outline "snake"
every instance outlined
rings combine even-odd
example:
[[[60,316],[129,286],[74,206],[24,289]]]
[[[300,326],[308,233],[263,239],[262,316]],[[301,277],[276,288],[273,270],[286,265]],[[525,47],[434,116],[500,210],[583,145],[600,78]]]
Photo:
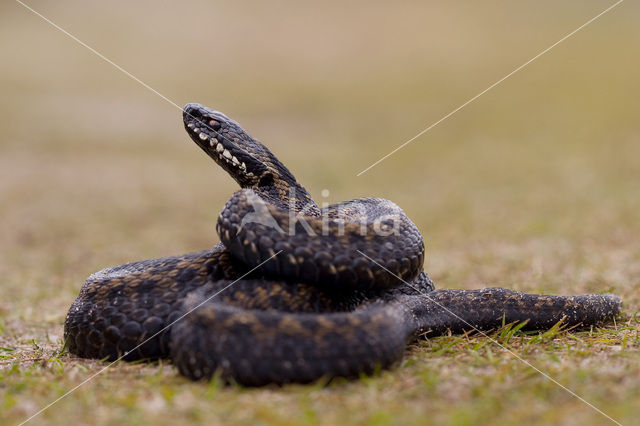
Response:
[[[583,329],[611,322],[622,310],[622,299],[610,293],[567,296],[529,294],[502,288],[485,288],[472,290],[438,289],[423,268],[425,248],[419,229],[395,203],[378,198],[361,198],[320,208],[307,191],[269,149],[224,114],[195,103],[185,105],[182,114],[185,129],[195,143],[241,186],[230,198],[217,218],[216,229],[221,241],[209,249],[183,255],[133,262],[105,269],[88,276],[69,310],[64,325],[64,342],[69,353],[79,357],[131,361],[169,358],[181,374],[192,380],[220,379],[246,386],[312,382],[326,378],[356,378],[400,365],[408,344],[424,337],[497,329],[506,324],[518,323],[522,330],[546,330],[559,323],[569,329]]]

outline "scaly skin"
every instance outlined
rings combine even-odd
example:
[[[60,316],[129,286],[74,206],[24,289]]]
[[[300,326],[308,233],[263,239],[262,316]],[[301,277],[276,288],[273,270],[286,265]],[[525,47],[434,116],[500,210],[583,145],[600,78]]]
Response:
[[[374,198],[355,200],[321,210],[288,170],[265,146],[247,134],[237,123],[222,114],[196,104],[188,104],[183,113],[185,128],[193,140],[243,188],[232,196],[218,218],[217,229],[222,242],[210,250],[178,256],[136,262],[103,270],[87,278],[65,321],[65,337],[70,352],[83,357],[132,360],[171,357],[181,373],[194,380],[218,374],[224,379],[247,385],[312,381],[322,377],[354,377],[396,364],[402,357],[406,343],[419,336],[492,329],[506,323],[527,321],[524,329],[547,329],[562,319],[567,327],[586,327],[612,320],[621,310],[621,300],[614,295],[556,296],[526,294],[498,288],[475,290],[437,290],[423,269],[424,247],[419,231],[398,206],[388,201]],[[396,232],[378,232],[393,228]]]

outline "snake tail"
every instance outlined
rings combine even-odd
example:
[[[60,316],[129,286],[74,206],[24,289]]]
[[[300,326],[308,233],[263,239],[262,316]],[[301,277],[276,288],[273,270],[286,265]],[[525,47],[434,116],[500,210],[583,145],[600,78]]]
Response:
[[[473,290],[461,290],[439,289],[429,293],[421,300],[411,297],[404,300],[418,322],[416,330],[429,336],[448,333],[457,334],[472,330],[490,330],[498,328],[505,324],[526,322],[522,330],[548,330],[562,320],[563,328],[574,328],[583,329],[603,324],[614,319],[622,311],[622,300],[613,294],[594,294],[575,296],[560,296],[529,294],[501,288],[484,288]]]
[[[320,314],[253,311],[249,314],[245,310],[215,302],[204,303],[173,328],[172,358],[181,373],[194,380],[208,379],[216,373],[225,381],[252,386],[296,382],[308,383],[322,378],[331,379],[337,377],[351,378],[388,368],[400,362],[407,343],[421,335],[433,336],[449,333],[457,334],[469,331],[497,329],[505,323],[524,322],[523,330],[547,330],[560,321],[565,328],[587,328],[611,320],[622,309],[621,299],[612,295],[554,296],[527,294],[500,288],[489,288],[478,290],[436,290],[426,294],[396,296],[394,301],[388,304],[377,301],[362,306],[353,311]],[[191,310],[205,298],[191,296],[184,309]]]

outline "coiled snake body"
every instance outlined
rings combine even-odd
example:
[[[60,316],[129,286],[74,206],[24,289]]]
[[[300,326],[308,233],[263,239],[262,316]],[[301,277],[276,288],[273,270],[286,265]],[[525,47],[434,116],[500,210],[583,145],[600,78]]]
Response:
[[[614,295],[554,296],[526,294],[498,288],[475,290],[436,290],[422,267],[425,249],[418,229],[393,202],[372,198],[356,200],[320,209],[288,170],[265,146],[247,134],[237,123],[223,115],[197,104],[188,104],[183,111],[184,126],[191,138],[238,182],[242,189],[234,194],[218,217],[217,230],[222,241],[210,250],[178,256],[135,262],[103,270],[88,277],[67,315],[64,335],[69,352],[82,357],[131,360],[170,357],[181,373],[192,379],[210,378],[214,374],[244,385],[314,381],[321,377],[352,377],[392,366],[402,358],[406,343],[422,334],[434,335],[476,329],[486,330],[500,326],[504,322],[527,321],[525,329],[547,329],[564,318],[564,325],[585,327],[611,320],[621,309],[621,300]]]

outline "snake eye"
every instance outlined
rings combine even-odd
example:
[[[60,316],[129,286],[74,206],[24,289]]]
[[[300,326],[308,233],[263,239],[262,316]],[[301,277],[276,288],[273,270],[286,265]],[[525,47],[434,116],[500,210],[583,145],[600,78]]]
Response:
[[[216,131],[220,129],[221,126],[219,122],[215,120],[210,120],[209,122],[209,126],[214,130]]]

